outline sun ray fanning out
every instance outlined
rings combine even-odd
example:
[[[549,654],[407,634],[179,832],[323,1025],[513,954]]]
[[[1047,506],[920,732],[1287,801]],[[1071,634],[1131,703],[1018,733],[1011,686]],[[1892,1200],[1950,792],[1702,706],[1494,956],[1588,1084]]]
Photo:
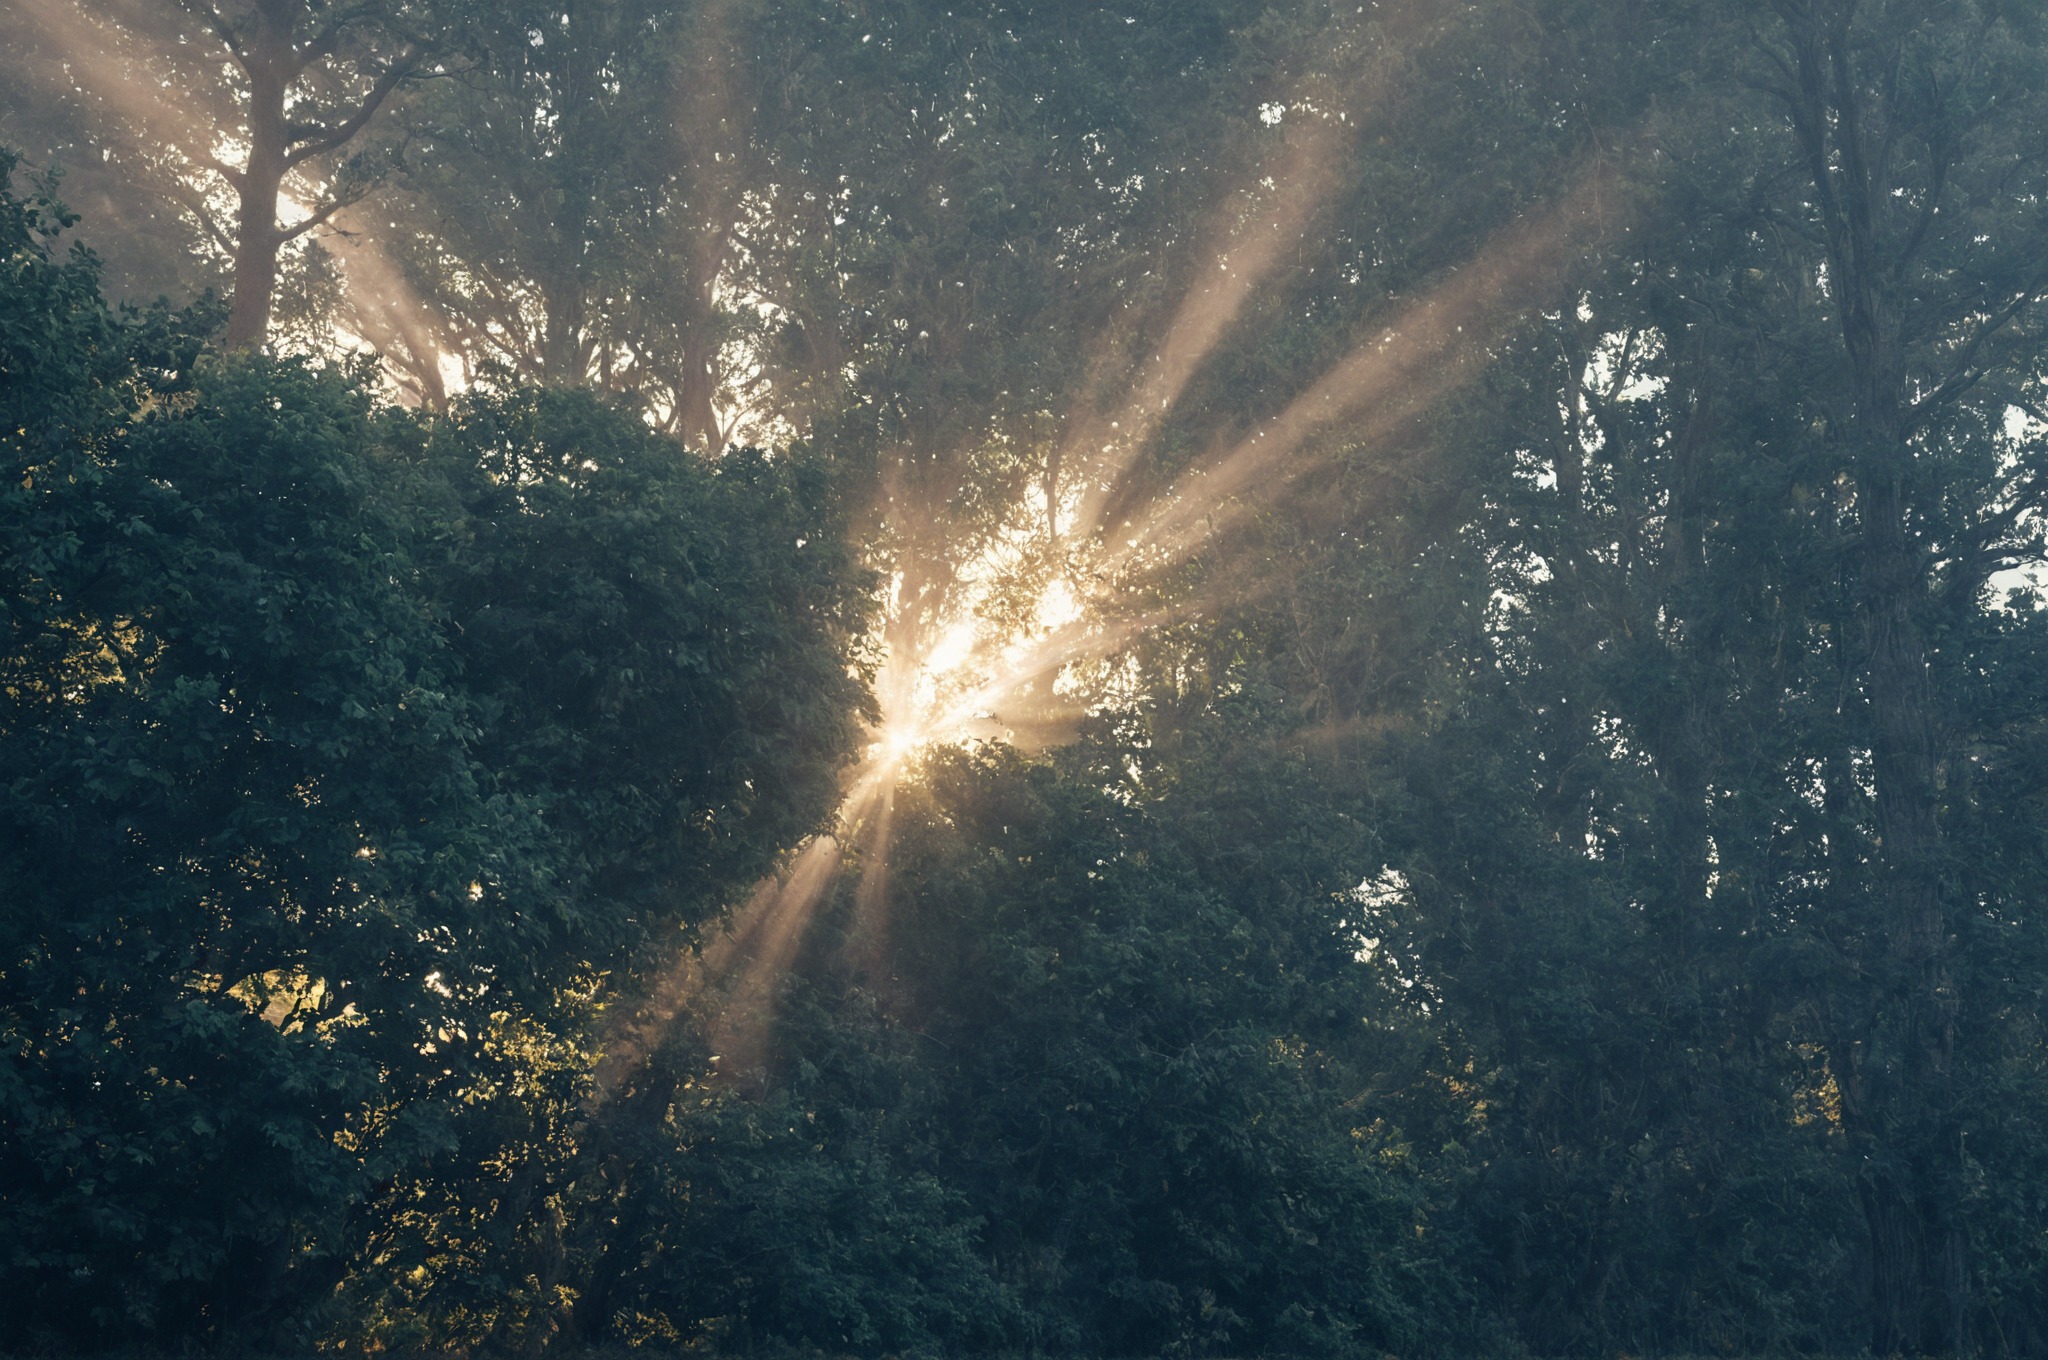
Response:
[[[871,953],[880,949],[887,922],[888,867],[897,783],[918,751],[930,745],[993,739],[1028,742],[1070,732],[1084,706],[1059,693],[1061,678],[1076,666],[1108,663],[1151,631],[1257,595],[1272,583],[1241,578],[1165,607],[1120,608],[1117,595],[1151,573],[1186,562],[1257,506],[1272,504],[1328,460],[1331,433],[1350,449],[1384,435],[1451,392],[1532,308],[1556,301],[1571,258],[1614,225],[1620,210],[1610,167],[1597,161],[1582,169],[1556,198],[1501,229],[1434,288],[1405,307],[1254,431],[1191,469],[1115,532],[1094,521],[1108,501],[1096,492],[1120,475],[1149,426],[1142,418],[1097,466],[1088,492],[1072,495],[1070,533],[1053,552],[1028,503],[1017,506],[1009,531],[967,535],[982,546],[965,561],[948,552],[951,526],[943,510],[902,528],[902,541],[913,546],[892,582],[875,689],[881,716],[840,808],[837,834],[858,847],[857,937]],[[821,836],[807,844],[784,875],[761,888],[701,957],[704,982],[723,998],[711,1029],[722,1073],[757,1072],[768,1054],[776,980],[793,960],[812,916],[846,862],[839,837]],[[1134,405],[1169,408],[1251,291],[1249,283],[1182,308],[1183,333],[1136,389]],[[1252,283],[1269,263],[1255,253],[1240,266]],[[1296,203],[1292,220],[1306,221],[1313,208]],[[1294,195],[1312,205],[1312,187]]]
[[[1612,224],[1617,202],[1611,169],[1599,162],[1583,170],[1550,205],[1498,231],[1471,259],[1341,360],[1284,409],[1220,456],[1193,469],[1154,503],[1149,512],[1115,535],[1124,542],[1109,552],[1104,565],[1111,571],[1178,560],[1233,520],[1249,500],[1271,500],[1314,464],[1301,456],[1314,436],[1342,424],[1347,442],[1363,442],[1434,402],[1459,383],[1526,310],[1555,295],[1561,271],[1570,254]]]

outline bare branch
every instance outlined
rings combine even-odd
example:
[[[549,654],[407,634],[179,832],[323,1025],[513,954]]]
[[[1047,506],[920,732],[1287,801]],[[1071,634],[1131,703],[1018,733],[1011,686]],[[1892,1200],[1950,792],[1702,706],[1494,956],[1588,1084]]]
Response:
[[[294,240],[326,223],[338,212],[360,201],[360,196],[354,197],[338,197],[331,199],[311,213],[307,218],[280,231],[278,238],[280,244]]]
[[[2043,297],[2043,285],[2036,283],[2021,292],[1979,326],[1962,347],[1948,375],[1932,389],[1910,404],[1906,411],[1907,429],[1914,428],[1936,409],[1956,399],[1982,379],[1986,371],[1975,366],[1976,355],[1986,340],[2005,328],[2020,312]]]
[[[193,216],[210,239],[226,254],[232,257],[236,248],[234,239],[218,222],[214,215],[199,196],[181,186],[165,185],[159,190],[164,196],[184,209]]]
[[[220,175],[239,191],[245,179],[245,171],[226,162],[210,152],[193,153],[193,159],[202,165]]]
[[[287,153],[284,164],[289,168],[343,146],[361,132],[396,87],[410,77],[420,55],[418,48],[410,48],[386,65],[356,111],[331,128],[300,130],[300,124],[291,129],[292,140],[300,143]]]

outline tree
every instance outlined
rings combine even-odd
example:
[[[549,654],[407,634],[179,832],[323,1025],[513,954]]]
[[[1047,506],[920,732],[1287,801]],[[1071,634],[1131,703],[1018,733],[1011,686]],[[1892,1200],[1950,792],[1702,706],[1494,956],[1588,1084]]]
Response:
[[[60,215],[0,198],[9,283],[0,392],[7,423],[0,785],[0,1028],[10,1058],[0,1092],[12,1136],[0,1156],[9,1333],[69,1348],[140,1336],[195,1342],[265,1334],[304,1336],[349,1271],[377,1271],[420,1178],[438,1168],[444,1187],[495,1156],[495,1093],[555,1081],[608,978],[670,948],[828,813],[863,699],[851,648],[866,596],[835,537],[830,487],[802,457],[706,465],[587,397],[497,397],[428,425],[371,397],[368,373],[246,356],[201,360],[197,324],[166,312],[116,317],[98,301],[91,257],[49,258]]]
[[[593,388],[635,396],[666,429],[696,444],[710,442],[709,405],[686,421],[680,385],[692,367],[714,366],[718,343],[707,312],[714,289],[697,276],[718,274],[724,257],[715,247],[702,263],[694,258],[704,217],[731,231],[736,205],[694,206],[677,161],[688,164],[699,129],[679,116],[711,54],[695,68],[685,60],[698,28],[688,6],[670,3],[528,6],[490,37],[485,61],[423,92],[409,116],[384,214],[393,230],[373,233],[432,323],[429,337],[386,334],[391,300],[373,287],[356,300],[351,325],[378,340],[412,387],[433,402],[446,401],[440,363],[457,357],[470,374],[498,368],[524,382]],[[735,163],[724,172],[737,183],[743,173]]]
[[[1043,762],[1000,751],[936,753],[917,787],[900,790],[886,910],[848,884],[810,934],[788,981],[765,1072],[766,1096],[750,1096],[730,1071],[680,1086],[618,1155],[639,1172],[642,1198],[608,1202],[600,1220],[621,1226],[598,1264],[606,1320],[664,1318],[687,1340],[710,1318],[730,1318],[724,1344],[794,1342],[874,1354],[915,1345],[984,1350],[1027,1344],[1074,1354],[1144,1354],[1257,1345],[1285,1354],[1345,1355],[1427,1343],[1443,1333],[1429,1301],[1456,1295],[1436,1271],[1413,1150],[1360,1094],[1376,1058],[1377,980],[1345,927],[1346,898],[1325,875],[1343,861],[1350,828],[1310,802],[1299,764],[1191,741],[1185,761],[1164,760],[1108,729]],[[1256,826],[1256,852],[1234,838]]]
[[[2041,511],[2044,484],[2031,440],[2001,449],[2005,413],[2033,406],[2048,278],[2039,261],[2048,223],[2037,204],[2046,163],[2023,131],[2048,97],[2039,19],[1990,7],[1949,14],[1813,3],[1779,5],[1780,33],[1765,50],[1808,177],[1804,220],[1814,234],[1841,340],[1835,357],[1846,398],[1818,404],[1847,449],[1843,470],[1853,483],[1855,671],[1864,703],[1878,845],[1869,970],[1882,981],[1835,1058],[1846,1069],[1845,1116],[1872,1151],[1857,1188],[1871,1236],[1874,1351],[1960,1352],[1968,1348],[1972,1265],[1956,1179],[1965,1158],[1955,1062],[1968,994],[1945,818],[1947,776],[1980,719],[1936,688],[1943,652],[1968,635],[1997,568],[2038,554],[2025,523]]]
[[[151,164],[153,188],[173,201],[196,229],[195,248],[220,255],[234,304],[221,339],[230,349],[261,345],[268,337],[284,253],[363,198],[382,173],[379,154],[367,149],[366,133],[397,91],[457,64],[464,13],[459,7],[407,0],[189,0],[145,0],[97,13],[67,3],[20,20],[29,42],[16,59],[29,71],[23,89],[40,87],[82,104],[91,136],[122,148],[123,159]]]
[[[2027,832],[1996,853],[1978,835],[2019,736],[2008,706],[2040,619],[2032,595],[2007,596],[1995,573],[2037,558],[2038,437],[2024,418],[2038,374],[2038,157],[2015,142],[2042,87],[2034,20],[2001,11],[1782,6],[1764,33],[1702,15],[1648,133],[1640,226],[1574,282],[1577,297],[1496,357],[1483,405],[1445,422],[1436,447],[1491,450],[1483,501],[1459,536],[1487,562],[1470,586],[1475,632],[1449,722],[1399,760],[1420,807],[1389,932],[1480,1071],[1493,1070],[1488,1194],[1472,1203],[1510,1244],[1540,1223],[1561,1234],[1489,1266],[1535,1346],[1589,1344],[1603,1325],[1637,1345],[1694,1345],[1717,1332],[1916,1353],[2026,1347],[2037,1295],[2008,1289],[2011,1233],[1977,1177],[2029,1180],[2014,1135],[2039,1119],[2037,1006],[2013,989],[2041,948],[2010,906],[2037,891]],[[1673,1257],[1649,1205],[1710,1241],[1760,1205],[1799,1203],[1800,1223],[1745,1230],[1788,1254],[1709,1284],[1726,1260]],[[1654,32],[1633,52],[1645,72],[1671,50]],[[1614,1315],[1670,1289],[1665,1318]]]
[[[364,159],[322,164],[357,140],[398,87],[429,72],[438,50],[445,50],[448,20],[431,5],[410,3],[326,3],[321,0],[254,0],[232,8],[201,0],[186,11],[226,52],[240,76],[233,100],[234,122],[209,130],[213,136],[233,135],[246,146],[240,166],[221,160],[208,148],[192,148],[197,160],[225,179],[236,199],[233,239],[233,305],[222,339],[232,349],[261,344],[268,332],[280,250],[360,198],[367,187]],[[290,223],[280,221],[281,200],[288,177],[312,178],[318,168],[318,196]]]

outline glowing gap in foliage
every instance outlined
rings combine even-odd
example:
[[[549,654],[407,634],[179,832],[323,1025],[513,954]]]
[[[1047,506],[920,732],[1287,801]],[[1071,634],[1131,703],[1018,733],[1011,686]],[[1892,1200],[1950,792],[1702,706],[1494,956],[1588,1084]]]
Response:
[[[1618,205],[1610,170],[1597,162],[1576,176],[1557,199],[1498,232],[1468,261],[1327,371],[1285,409],[1195,468],[1112,533],[1100,519],[1108,494],[1079,499],[1065,568],[1048,573],[1032,608],[1005,628],[991,622],[1005,584],[1001,562],[919,564],[917,579],[899,576],[875,689],[882,717],[840,809],[840,827],[858,838],[863,879],[855,898],[871,948],[886,920],[886,883],[894,790],[907,764],[926,746],[1050,730],[1072,717],[1057,700],[1057,679],[1070,666],[1108,661],[1153,628],[1202,613],[1202,600],[1142,615],[1115,609],[1116,593],[1138,577],[1184,562],[1258,505],[1274,503],[1320,462],[1318,436],[1341,426],[1348,445],[1372,439],[1425,409],[1471,375],[1522,315],[1558,295],[1571,257],[1613,226]],[[821,836],[806,846],[785,875],[760,889],[703,957],[705,975],[724,986],[724,1002],[714,1029],[721,1074],[760,1074],[769,1055],[776,981],[793,961],[809,921],[844,864],[839,840]],[[1205,313],[1172,373],[1140,387],[1176,396],[1208,340]],[[921,543],[945,543],[943,512],[914,537]],[[1128,456],[1097,467],[1115,475],[1128,466]],[[1255,587],[1239,580],[1230,585],[1235,601]],[[1020,524],[1036,512],[1020,505]]]

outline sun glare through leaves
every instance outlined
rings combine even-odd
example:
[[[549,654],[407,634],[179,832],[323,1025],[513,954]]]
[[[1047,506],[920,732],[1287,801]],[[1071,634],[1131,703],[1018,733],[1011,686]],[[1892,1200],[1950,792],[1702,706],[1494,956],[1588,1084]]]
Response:
[[[839,811],[839,834],[860,847],[857,896],[872,939],[885,915],[893,790],[927,746],[993,740],[1028,746],[1060,740],[1085,713],[1090,699],[1066,682],[1077,668],[1100,667],[1154,627],[1198,614],[1215,599],[1201,594],[1168,607],[1134,611],[1128,604],[1144,583],[1201,555],[1248,515],[1279,505],[1330,450],[1331,436],[1348,448],[1370,444],[1452,392],[1522,316],[1556,301],[1557,281],[1569,256],[1617,226],[1621,213],[1609,164],[1590,162],[1552,199],[1494,234],[1477,252],[1247,435],[1194,465],[1158,493],[1111,522],[1145,442],[1228,330],[1244,294],[1271,262],[1271,251],[1254,249],[1223,260],[1230,287],[1181,305],[1158,358],[1141,376],[1121,418],[1087,436],[1097,450],[1071,459],[1072,480],[1048,485],[1048,502],[1019,501],[988,548],[921,578],[945,582],[909,609],[904,572],[896,576],[883,631],[885,653],[874,683],[881,716]],[[723,989],[721,1071],[735,1072],[764,1059],[773,1022],[773,984],[842,868],[837,841],[821,836],[735,915],[730,931],[705,957],[705,981]],[[1324,135],[1295,142],[1281,177],[1287,196],[1258,227],[1299,231],[1335,178],[1315,163],[1340,143]],[[899,506],[928,517],[917,529],[918,543],[953,543],[944,506]],[[1233,583],[1230,597],[1242,603],[1261,587],[1249,580]]]

